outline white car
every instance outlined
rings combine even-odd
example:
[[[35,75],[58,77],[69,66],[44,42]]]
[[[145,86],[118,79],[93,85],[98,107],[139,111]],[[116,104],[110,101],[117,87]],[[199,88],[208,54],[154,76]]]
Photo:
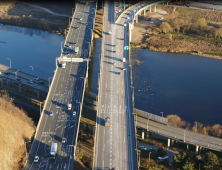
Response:
[[[39,160],[39,156],[35,156],[34,161],[34,162],[38,162]]]
[[[53,116],[53,111],[49,111],[49,115],[52,116]]]
[[[76,111],[73,111],[73,115],[76,115]]]
[[[116,65],[116,63],[113,64]]]
[[[162,17],[160,18],[159,19],[159,20],[163,20],[163,17]]]
[[[31,80],[29,81],[28,82],[28,83],[33,84],[33,81]]]
[[[62,139],[62,143],[65,143],[66,142],[66,138],[64,136]]]
[[[78,19],[81,20],[82,20],[82,18]]]

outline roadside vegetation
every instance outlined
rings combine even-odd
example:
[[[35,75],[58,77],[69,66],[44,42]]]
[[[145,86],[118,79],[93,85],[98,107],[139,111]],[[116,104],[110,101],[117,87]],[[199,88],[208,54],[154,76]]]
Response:
[[[13,102],[9,96],[5,92],[1,90],[0,93],[0,137],[1,135],[0,142],[0,161],[1,159],[0,169],[5,170],[22,170],[26,160],[27,160],[26,151],[26,145],[27,147],[27,151],[29,151],[29,146],[30,148],[29,142],[31,139],[34,133],[36,128],[32,120],[27,115],[25,112],[14,105]],[[27,142],[26,144],[24,143]]]
[[[144,36],[144,42],[139,46],[143,48],[148,48],[153,51],[170,52],[186,53],[190,53],[203,56],[215,58],[222,59],[222,13],[218,11],[213,11],[190,8],[162,5],[158,5],[156,9],[167,11],[167,16],[166,14],[161,22],[158,18],[154,18],[155,23],[148,27]],[[154,14],[148,12],[146,17],[150,17]],[[133,48],[138,44],[132,44]]]
[[[177,115],[168,115],[167,117],[169,125],[171,126],[183,128],[187,128],[187,129],[198,133],[202,133],[203,134],[212,136],[220,138],[222,137],[222,125],[218,124],[216,124],[212,126],[206,125],[208,126],[206,126],[201,123],[197,122],[192,126],[190,123],[183,120]]]

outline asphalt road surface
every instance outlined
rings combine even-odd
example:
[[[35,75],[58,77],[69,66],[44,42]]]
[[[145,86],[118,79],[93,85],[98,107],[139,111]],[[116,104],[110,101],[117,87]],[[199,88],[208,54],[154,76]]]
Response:
[[[123,28],[117,32],[117,28],[114,21],[115,14],[113,1],[105,1],[104,8],[104,16],[103,41],[102,48],[100,80],[99,100],[97,120],[97,126],[94,163],[94,169],[105,169],[126,170],[131,169],[136,170],[138,165],[137,164],[135,136],[134,122],[132,112],[132,95],[130,85],[128,62],[124,64],[123,61],[123,55],[128,55],[123,52],[124,42],[124,28]],[[110,127],[105,127],[105,118],[110,117]],[[127,35],[125,40],[128,41]],[[112,34],[109,34],[110,30]]]
[[[74,156],[74,151],[78,132],[79,122],[82,107],[85,84],[85,79],[88,66],[88,60],[80,63],[76,62],[67,62],[66,67],[62,68],[60,64],[55,73],[52,84],[49,91],[44,109],[38,125],[36,135],[34,141],[32,142],[32,146],[25,169],[26,170],[32,169],[33,170],[53,169],[60,170],[73,170]],[[88,58],[89,54],[89,43],[87,42],[87,38],[91,39],[91,32],[87,31],[93,27],[95,13],[96,3],[92,1],[91,5],[80,2],[77,6],[71,24],[70,31],[66,40],[64,47],[65,52],[69,51],[69,56],[74,58],[79,57],[83,57]],[[56,159],[49,159],[51,143],[57,143],[58,147],[57,152]],[[77,55],[73,52],[76,46],[80,47]],[[35,156],[39,156],[39,162],[34,162]],[[68,111],[68,104],[72,103],[72,109]],[[61,142],[63,137],[67,138],[65,143]],[[84,24],[91,21],[91,24]],[[52,116],[48,113],[52,111]],[[75,28],[79,27],[79,29]]]

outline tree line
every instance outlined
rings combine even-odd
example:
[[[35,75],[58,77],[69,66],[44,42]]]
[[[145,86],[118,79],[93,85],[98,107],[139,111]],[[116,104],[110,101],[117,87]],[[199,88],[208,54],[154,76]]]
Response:
[[[205,18],[200,18],[196,20],[187,18],[183,19],[177,18],[173,18],[175,19],[170,19],[166,21],[161,23],[160,27],[160,31],[165,34],[174,32],[181,33],[189,35],[190,34],[194,34],[203,36],[208,37],[220,39],[222,36],[222,28],[218,26],[209,26]]]
[[[177,115],[168,115],[167,117],[169,125],[182,128],[187,128],[189,130],[200,133],[207,135],[209,135],[217,137],[222,137],[222,125],[218,124],[212,125],[214,126],[208,126],[210,125],[205,126],[201,123],[197,122],[196,121],[194,125],[191,125],[190,123],[183,120]]]

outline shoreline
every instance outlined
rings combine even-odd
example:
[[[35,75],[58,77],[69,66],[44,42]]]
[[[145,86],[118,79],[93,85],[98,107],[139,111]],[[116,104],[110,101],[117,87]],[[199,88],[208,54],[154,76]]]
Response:
[[[189,51],[178,51],[170,49],[166,50],[160,50],[156,48],[152,47],[154,48],[151,48],[148,46],[142,43],[140,44],[139,44],[134,43],[130,44],[131,49],[139,49],[139,48],[143,49],[147,49],[153,52],[160,52],[169,53],[184,54],[197,55],[195,56],[210,58],[222,60],[222,56],[216,55],[204,54],[206,53],[202,52],[197,53],[199,52]]]

